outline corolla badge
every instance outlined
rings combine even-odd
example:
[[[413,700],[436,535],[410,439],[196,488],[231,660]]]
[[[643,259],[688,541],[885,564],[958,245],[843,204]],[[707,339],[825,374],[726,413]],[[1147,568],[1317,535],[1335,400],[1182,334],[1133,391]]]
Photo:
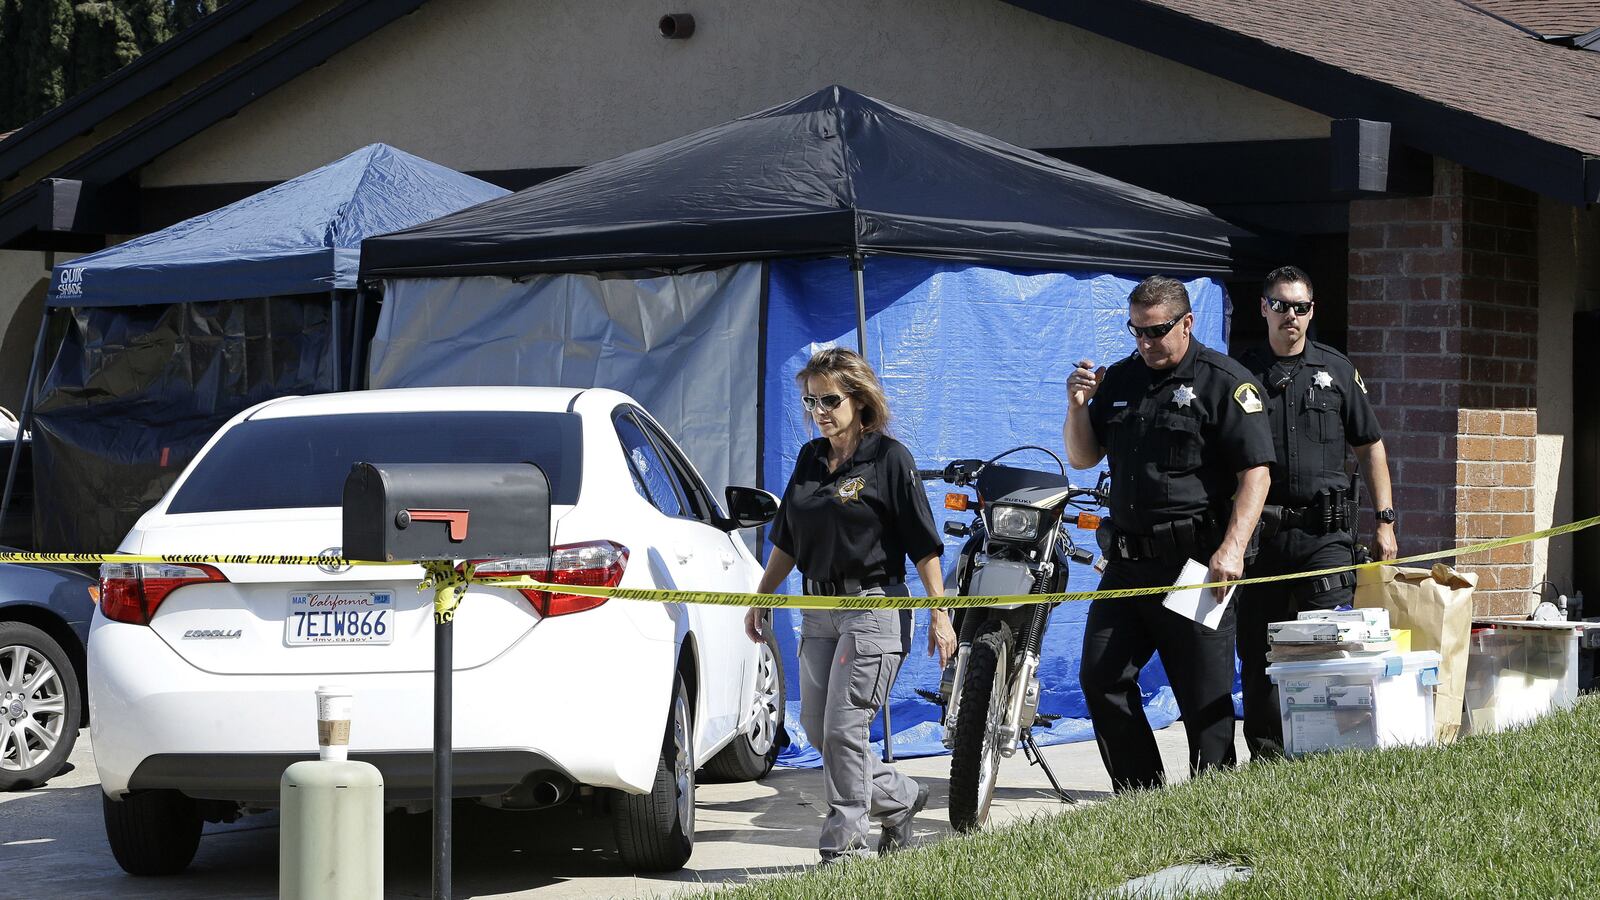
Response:
[[[182,636],[183,640],[221,640],[238,639],[242,637],[242,629],[188,629]]]
[[[319,562],[315,565],[319,571],[331,575],[337,575],[350,571],[353,567],[348,563],[342,561],[342,547],[334,546],[322,550],[318,555]]]

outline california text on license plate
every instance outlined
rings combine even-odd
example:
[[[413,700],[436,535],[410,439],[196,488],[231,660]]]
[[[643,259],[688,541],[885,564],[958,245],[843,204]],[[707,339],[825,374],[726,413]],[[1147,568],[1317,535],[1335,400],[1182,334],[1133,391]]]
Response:
[[[393,640],[394,610],[393,594],[385,592],[307,592],[290,594],[285,627],[285,643],[291,646],[321,644],[389,644]]]

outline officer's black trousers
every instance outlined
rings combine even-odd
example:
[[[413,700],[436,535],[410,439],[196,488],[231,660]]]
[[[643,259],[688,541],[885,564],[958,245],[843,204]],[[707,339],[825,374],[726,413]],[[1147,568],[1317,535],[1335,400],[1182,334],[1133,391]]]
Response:
[[[1243,693],[1243,731],[1252,759],[1275,758],[1284,755],[1282,727],[1277,687],[1266,674],[1268,649],[1267,625],[1272,622],[1295,620],[1300,611],[1312,609],[1332,609],[1353,600],[1353,583],[1318,592],[1307,579],[1241,587],[1238,605],[1238,645]],[[1349,565],[1353,558],[1353,540],[1349,531],[1314,535],[1298,529],[1287,529],[1264,542],[1260,552],[1246,574],[1251,577],[1285,574]]]
[[[1092,601],[1087,617],[1080,677],[1102,757],[1117,792],[1162,785],[1164,769],[1155,739],[1143,710],[1137,676],[1154,653],[1159,651],[1188,735],[1191,774],[1216,766],[1231,766],[1235,763],[1232,689],[1234,681],[1235,608],[1231,603],[1215,632],[1162,606],[1162,595],[1127,599],[1105,599]],[[1182,565],[1156,561],[1110,562],[1099,586],[1103,589],[1174,584]]]

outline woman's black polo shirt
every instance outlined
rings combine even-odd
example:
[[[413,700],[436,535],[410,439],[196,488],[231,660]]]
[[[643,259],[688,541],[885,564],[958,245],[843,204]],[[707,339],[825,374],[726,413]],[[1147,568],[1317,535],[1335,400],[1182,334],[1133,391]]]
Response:
[[[908,557],[914,561],[942,553],[943,544],[909,450],[892,438],[876,433],[865,433],[853,457],[833,473],[827,470],[828,443],[826,438],[815,439],[802,447],[771,534],[772,545],[793,557],[803,577],[823,581],[846,579],[900,579]]]

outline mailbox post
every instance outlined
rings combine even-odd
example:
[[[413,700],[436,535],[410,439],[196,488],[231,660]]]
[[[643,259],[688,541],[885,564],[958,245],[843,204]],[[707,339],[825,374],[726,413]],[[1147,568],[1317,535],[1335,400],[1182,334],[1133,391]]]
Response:
[[[453,766],[452,734],[453,622],[456,607],[467,588],[466,575],[455,570],[457,561],[548,557],[550,538],[550,488],[544,472],[534,464],[356,464],[347,478],[343,495],[343,551],[346,559],[389,562],[414,561],[422,564],[436,593],[434,616],[434,666],[433,897],[448,900],[451,893]]]

